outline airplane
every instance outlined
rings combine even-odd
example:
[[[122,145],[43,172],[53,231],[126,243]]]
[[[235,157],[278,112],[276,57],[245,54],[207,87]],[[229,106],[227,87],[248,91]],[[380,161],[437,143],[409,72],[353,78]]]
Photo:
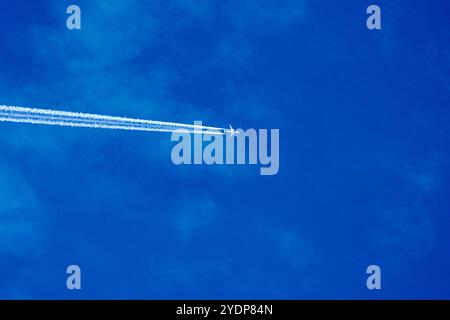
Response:
[[[238,130],[234,130],[232,126],[230,125],[229,124],[230,129],[229,130],[225,130],[225,132],[229,134],[229,137],[231,137],[240,133],[239,132]]]

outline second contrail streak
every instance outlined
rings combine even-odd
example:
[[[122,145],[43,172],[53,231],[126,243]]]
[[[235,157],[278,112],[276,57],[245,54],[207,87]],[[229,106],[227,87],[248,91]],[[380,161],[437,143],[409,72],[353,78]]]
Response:
[[[128,118],[93,114],[52,110],[0,105],[0,121],[36,124],[65,126],[123,130],[162,132],[173,132],[177,130],[181,130],[193,133],[203,133],[215,135],[223,135],[228,131],[224,128],[196,125],[168,122]]]

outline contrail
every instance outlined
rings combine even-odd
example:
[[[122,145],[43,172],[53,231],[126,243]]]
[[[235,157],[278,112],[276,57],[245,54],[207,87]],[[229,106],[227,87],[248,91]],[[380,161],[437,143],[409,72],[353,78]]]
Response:
[[[223,135],[229,131],[223,128],[179,123],[118,117],[85,113],[71,112],[46,109],[40,109],[0,105],[0,121],[36,124],[53,125],[75,127],[80,127],[121,130],[160,132],[173,132],[177,130],[181,130],[193,133],[199,133],[215,135]]]

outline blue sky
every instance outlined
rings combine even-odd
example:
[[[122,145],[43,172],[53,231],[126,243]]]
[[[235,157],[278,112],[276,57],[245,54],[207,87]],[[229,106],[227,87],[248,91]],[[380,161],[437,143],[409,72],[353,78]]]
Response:
[[[365,25],[367,1],[180,1],[76,1],[82,12],[82,31],[68,31],[65,25],[67,1],[0,1],[0,104],[49,108],[191,123],[201,119],[207,125],[280,129],[280,172],[274,176],[260,176],[258,166],[174,166],[170,159],[170,135],[35,126],[4,123],[0,124],[0,298],[81,299],[174,299],[178,298],[357,299],[450,298],[449,194],[450,190],[449,104],[450,64],[448,1],[375,1],[382,9],[382,31],[368,31]],[[382,267],[382,291],[367,291],[365,270],[372,263]],[[82,269],[82,291],[66,290],[66,266],[77,263]]]

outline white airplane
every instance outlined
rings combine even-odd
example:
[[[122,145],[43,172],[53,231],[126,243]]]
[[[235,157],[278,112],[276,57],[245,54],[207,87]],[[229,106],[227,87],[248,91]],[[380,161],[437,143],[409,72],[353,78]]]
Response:
[[[230,128],[229,130],[225,130],[227,134],[228,133],[230,138],[231,137],[234,135],[240,134],[239,133],[239,131],[238,130],[234,130],[232,126],[230,125],[229,124]]]

